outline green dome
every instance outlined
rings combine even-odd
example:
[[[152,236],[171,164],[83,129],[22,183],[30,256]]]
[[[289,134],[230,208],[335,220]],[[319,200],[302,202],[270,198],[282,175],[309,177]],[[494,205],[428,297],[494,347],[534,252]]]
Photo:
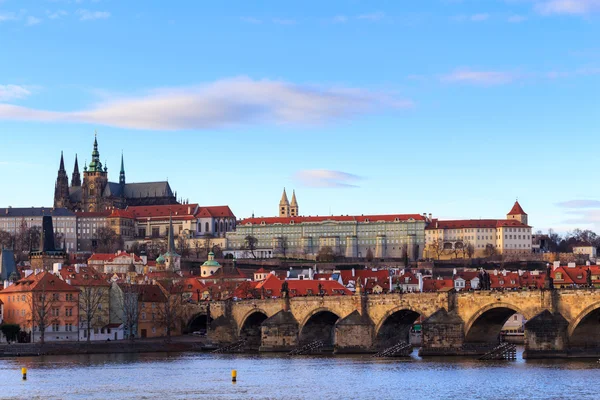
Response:
[[[222,266],[216,261],[212,260],[207,260],[202,266],[214,267],[218,267]]]
[[[165,257],[164,259],[163,255],[158,255],[160,256],[156,259],[156,263],[158,264],[162,264],[165,263]]]

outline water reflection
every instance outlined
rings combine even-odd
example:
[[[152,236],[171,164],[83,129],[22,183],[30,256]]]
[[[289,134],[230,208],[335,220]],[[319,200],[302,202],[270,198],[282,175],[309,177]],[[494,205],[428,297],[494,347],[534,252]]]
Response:
[[[264,399],[312,399],[367,398],[386,399],[406,398],[415,399],[448,398],[489,399],[538,399],[576,397],[582,399],[599,399],[594,383],[600,366],[595,360],[523,360],[520,353],[516,362],[483,362],[472,359],[443,357],[420,359],[415,352],[410,359],[375,359],[365,356],[287,357],[283,355],[220,355],[189,353],[175,354],[171,353],[60,356],[35,357],[14,359],[0,359],[0,398],[56,399],[69,398],[101,399],[112,398],[168,398],[185,399],[202,397],[209,399],[237,399],[241,398]],[[23,365],[29,369],[29,379],[25,382],[21,381],[20,369]],[[230,369],[238,369],[238,383],[231,385]]]

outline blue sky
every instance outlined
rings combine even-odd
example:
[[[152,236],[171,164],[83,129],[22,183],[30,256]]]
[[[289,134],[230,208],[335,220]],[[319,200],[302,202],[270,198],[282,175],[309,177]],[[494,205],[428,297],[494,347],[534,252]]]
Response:
[[[296,189],[302,215],[432,212],[440,218],[501,218],[518,198],[535,229],[565,231],[575,227],[600,229],[600,189],[595,166],[600,140],[600,0],[551,0],[311,1],[293,2],[271,1],[60,1],[0,0],[0,172],[3,178],[0,206],[50,205],[61,149],[70,174],[75,153],[89,164],[94,130],[98,130],[101,158],[108,163],[110,179],[117,180],[120,155],[124,151],[128,182],[168,179],[179,196],[204,205],[229,204],[238,217],[275,215],[282,188]]]

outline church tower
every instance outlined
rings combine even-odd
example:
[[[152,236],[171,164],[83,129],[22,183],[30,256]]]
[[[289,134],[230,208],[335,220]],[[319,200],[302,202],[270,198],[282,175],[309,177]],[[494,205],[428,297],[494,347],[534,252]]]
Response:
[[[121,162],[121,168],[120,172],[119,183],[121,186],[125,186],[126,182],[125,176],[124,163],[123,155],[122,153]]]
[[[290,215],[290,205],[285,189],[285,187],[283,191],[282,197],[279,204],[279,217],[289,217]]]
[[[69,188],[68,177],[64,166],[64,162],[63,153],[61,152],[60,166],[59,167],[58,174],[55,186],[54,201],[54,207],[57,208],[70,207]]]
[[[299,214],[299,209],[297,201],[295,194],[295,190],[294,189],[290,207],[290,216],[295,217],[297,217]]]
[[[83,211],[94,212],[104,211],[105,207],[102,201],[102,194],[108,182],[107,169],[102,166],[98,149],[97,137],[95,134],[94,147],[93,145],[92,160],[87,169],[84,169],[84,178],[82,187],[83,197]]]
[[[507,215],[507,219],[515,219],[526,225],[528,225],[528,215],[524,211],[517,200],[514,204],[512,208]]]
[[[80,187],[81,185],[81,178],[79,170],[78,161],[77,155],[76,154],[74,168],[72,176],[71,185],[74,187]]]

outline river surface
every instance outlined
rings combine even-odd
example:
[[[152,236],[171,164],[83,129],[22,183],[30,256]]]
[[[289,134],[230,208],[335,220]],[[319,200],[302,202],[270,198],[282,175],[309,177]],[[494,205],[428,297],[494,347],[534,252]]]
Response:
[[[30,357],[0,359],[0,399],[192,399],[196,398],[209,399],[427,399],[600,399],[600,366],[595,359],[526,361],[521,358],[519,352],[517,361],[487,362],[464,358],[435,358],[419,359],[415,354],[409,359],[374,359],[367,356],[312,356],[290,358],[285,356],[263,355],[217,355],[197,353],[128,354]],[[238,381],[234,385],[231,381],[231,369],[237,369]],[[28,380],[21,380],[21,367],[28,367]]]

